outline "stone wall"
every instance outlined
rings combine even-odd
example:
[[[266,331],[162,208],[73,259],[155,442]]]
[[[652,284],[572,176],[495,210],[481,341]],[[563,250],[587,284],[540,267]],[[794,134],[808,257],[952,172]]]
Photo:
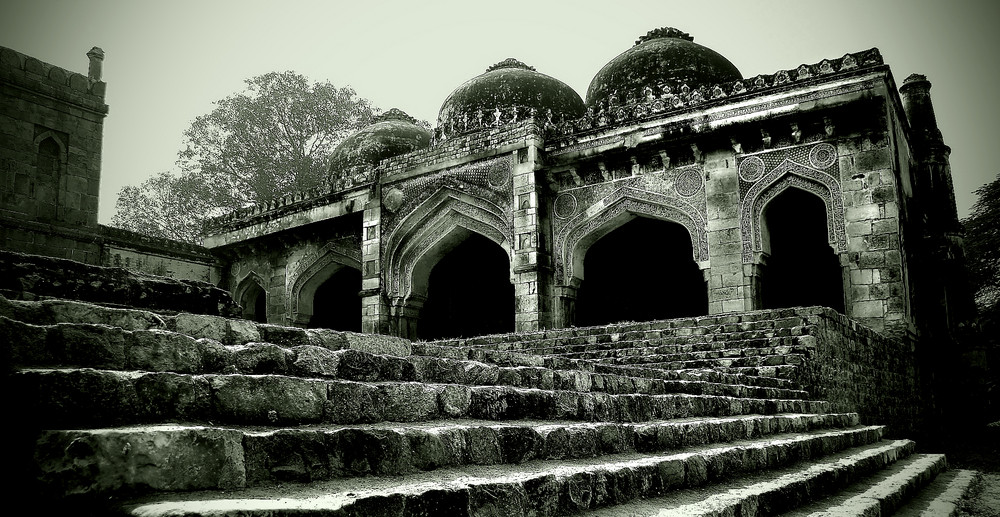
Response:
[[[94,266],[70,260],[32,255],[0,250],[0,294],[11,299],[37,300],[54,298],[83,301],[107,306],[139,308],[170,313],[184,312],[235,317],[239,312],[229,293],[208,283],[189,280],[179,280],[133,272],[122,268]]]
[[[919,381],[917,361],[914,346],[885,336],[852,319],[828,309],[816,308],[793,309],[797,314],[804,315],[814,312],[806,318],[816,329],[811,331],[812,357],[796,370],[795,380],[801,383],[813,398],[830,401],[834,411],[857,411],[863,423],[879,422],[888,426],[891,435],[911,435],[921,427],[924,406]]]
[[[104,239],[101,249],[101,265],[111,267],[120,267],[133,271],[184,280],[195,280],[217,284],[220,278],[217,260],[208,249],[196,245],[149,236],[117,228],[102,225],[100,229]]]
[[[6,48],[0,48],[0,136],[0,213],[0,217],[77,228],[96,228],[97,220],[103,120],[109,110],[104,101],[105,83],[100,81],[99,63],[104,54],[97,49],[91,52],[92,72],[89,77],[53,66]]]

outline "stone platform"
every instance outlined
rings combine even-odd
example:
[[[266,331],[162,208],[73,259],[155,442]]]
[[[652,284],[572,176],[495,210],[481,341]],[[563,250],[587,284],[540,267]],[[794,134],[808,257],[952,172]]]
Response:
[[[923,453],[907,435],[918,422],[899,401],[915,394],[906,348],[824,308],[812,307],[431,342],[412,342],[400,338],[268,325],[224,316],[104,306],[71,299],[0,300],[0,325],[13,420],[13,460],[24,474],[15,488],[31,495],[39,512],[71,511],[76,515],[483,515],[850,515],[889,515],[905,505],[909,514],[953,508],[975,473],[949,470],[943,455]]]

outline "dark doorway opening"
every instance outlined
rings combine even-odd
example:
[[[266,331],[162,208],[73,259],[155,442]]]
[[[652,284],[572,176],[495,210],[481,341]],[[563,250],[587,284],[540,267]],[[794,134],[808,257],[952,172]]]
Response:
[[[514,288],[510,281],[508,256],[496,243],[481,235],[473,233],[444,256],[432,269],[429,276],[427,299],[422,309],[418,327],[418,334],[421,339],[436,339],[454,337],[463,337],[510,332],[514,331]]]
[[[240,304],[243,309],[242,318],[262,323],[267,323],[266,312],[266,294],[262,287],[255,281],[247,279],[248,284],[241,297]]]
[[[829,307],[843,314],[844,305],[843,277],[838,257],[829,244],[828,239],[826,206],[818,196],[796,188],[788,188],[765,206],[762,216],[764,237],[769,243],[769,252],[763,270],[761,286],[763,307],[768,309],[818,305]]]
[[[362,301],[359,295],[362,280],[360,271],[350,267],[341,267],[316,289],[313,300],[313,314],[308,325],[313,328],[324,328],[336,330],[360,332],[362,327]]]
[[[621,321],[644,321],[702,315],[708,312],[707,288],[701,271],[693,259],[691,239],[686,229],[679,224],[646,218],[636,218],[603,236],[587,250],[584,262],[584,278],[578,293],[576,305],[576,326],[601,325]]]

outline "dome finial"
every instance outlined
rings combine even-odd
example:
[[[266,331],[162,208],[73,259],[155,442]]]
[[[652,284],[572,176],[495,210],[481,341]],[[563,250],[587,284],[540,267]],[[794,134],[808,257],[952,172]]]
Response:
[[[391,120],[397,120],[404,121],[416,124],[418,121],[403,111],[397,108],[391,108],[374,118],[373,123]]]
[[[537,70],[533,67],[528,65],[514,58],[508,58],[487,68],[485,72],[488,72],[499,69],[507,69],[511,68],[522,69],[533,71]]]
[[[634,44],[637,45],[650,40],[664,38],[675,38],[693,42],[694,38],[689,34],[673,27],[662,27],[656,29],[650,30],[645,36],[641,36]]]

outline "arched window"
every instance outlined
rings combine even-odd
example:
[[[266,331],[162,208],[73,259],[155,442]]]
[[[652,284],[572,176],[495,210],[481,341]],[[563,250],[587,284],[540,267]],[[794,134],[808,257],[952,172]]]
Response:
[[[52,221],[58,218],[58,207],[60,203],[60,181],[62,169],[62,159],[63,153],[62,148],[53,137],[45,137],[38,145],[38,150],[36,158],[36,173],[32,187],[32,196],[36,203],[36,218],[41,221]]]

